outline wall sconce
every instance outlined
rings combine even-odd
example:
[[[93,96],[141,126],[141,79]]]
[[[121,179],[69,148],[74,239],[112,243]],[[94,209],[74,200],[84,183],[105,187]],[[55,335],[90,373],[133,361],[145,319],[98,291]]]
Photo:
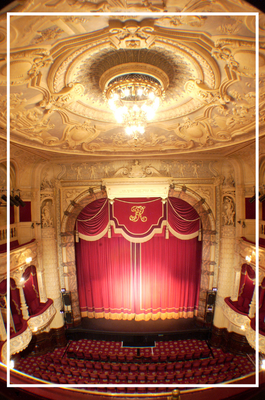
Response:
[[[27,259],[26,257],[26,263],[28,264],[32,261],[32,257],[28,257]]]

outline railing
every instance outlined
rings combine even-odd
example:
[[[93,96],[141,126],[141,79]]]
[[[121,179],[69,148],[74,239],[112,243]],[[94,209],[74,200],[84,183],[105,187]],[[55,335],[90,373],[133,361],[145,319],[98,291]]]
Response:
[[[7,239],[8,232],[7,231],[7,226],[3,226],[1,227],[0,228],[0,243],[3,242],[5,242]],[[12,241],[17,239],[17,224],[11,224],[10,227],[10,240]]]

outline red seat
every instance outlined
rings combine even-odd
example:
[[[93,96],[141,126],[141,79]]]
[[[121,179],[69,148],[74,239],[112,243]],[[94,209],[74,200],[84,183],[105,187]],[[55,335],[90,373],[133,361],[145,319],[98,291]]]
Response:
[[[144,387],[137,387],[137,391],[139,394],[144,393],[146,393],[146,388]]]
[[[129,371],[129,366],[125,364],[121,364],[120,371],[124,373],[128,373]]]
[[[207,360],[203,360],[202,359],[201,364],[202,369],[203,367],[207,367],[210,361],[209,359],[205,359]]]
[[[132,373],[129,373],[127,376],[127,380],[128,384],[132,384],[136,383],[137,379],[137,375]]]
[[[144,365],[139,365],[138,369],[140,373],[141,372],[146,372],[147,370],[147,365],[142,364]]]
[[[85,364],[85,368],[89,371],[93,371],[94,369],[94,364],[91,362],[86,362]]]
[[[177,354],[172,353],[168,356],[168,360],[172,362],[176,361],[177,357]]]
[[[109,384],[113,384],[117,382],[116,375],[112,374],[109,374],[108,376],[109,380]]]
[[[149,384],[151,384],[155,382],[156,377],[153,375],[147,375],[146,379],[146,383]]]
[[[69,366],[74,367],[76,367],[76,362],[73,360],[69,360],[68,362]]]
[[[192,367],[192,362],[188,361],[184,363],[183,368],[186,369],[191,369]]]
[[[117,376],[118,383],[123,384],[127,384],[127,375],[125,374],[121,374]]]
[[[138,365],[136,364],[131,364],[133,365],[129,365],[131,366],[129,367],[131,372],[135,372],[138,371]]]
[[[165,382],[167,384],[173,384],[175,381],[175,375],[174,373],[170,373],[166,375]]]
[[[165,369],[165,365],[163,364],[158,364],[157,369],[157,373],[164,373]]]
[[[58,379],[59,383],[63,384],[67,384],[68,382],[66,378],[64,377],[59,377]]]
[[[201,363],[201,361],[199,360],[195,360],[194,362],[193,360],[192,367],[194,369],[196,369],[200,367]]]
[[[167,364],[166,366],[166,370],[167,372],[171,372],[174,371],[174,364]]]
[[[108,384],[109,382],[108,375],[103,373],[100,373],[99,376],[99,380],[100,384]]]
[[[145,384],[146,382],[146,377],[144,373],[140,373],[142,374],[139,374],[137,378],[137,382],[140,384]]]
[[[77,361],[76,364],[78,368],[85,368],[86,365],[85,362],[81,361]]]

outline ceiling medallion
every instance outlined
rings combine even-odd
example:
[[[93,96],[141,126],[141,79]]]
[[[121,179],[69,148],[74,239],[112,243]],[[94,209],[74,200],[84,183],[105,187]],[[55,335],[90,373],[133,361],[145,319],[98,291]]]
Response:
[[[125,132],[137,141],[139,135],[144,133],[148,122],[152,121],[159,106],[160,102],[165,96],[165,90],[169,83],[168,76],[160,69],[154,66],[142,63],[127,63],[109,69],[101,76],[99,84],[103,92],[103,96],[114,115],[117,122],[125,127]]]

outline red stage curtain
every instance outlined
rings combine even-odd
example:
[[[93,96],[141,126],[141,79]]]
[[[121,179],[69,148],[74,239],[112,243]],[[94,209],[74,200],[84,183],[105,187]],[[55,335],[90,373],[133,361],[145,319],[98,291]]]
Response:
[[[248,201],[252,198],[245,198],[245,219],[255,219],[255,215],[256,201],[255,201],[251,203]]]
[[[81,233],[80,237],[90,235],[91,239],[81,240],[76,245],[77,278],[79,298],[82,316],[112,319],[134,319],[183,318],[193,317],[197,310],[199,292],[201,260],[201,243],[197,238],[199,226],[199,216],[193,208],[181,199],[171,198],[168,211],[169,223],[174,233],[165,240],[165,235],[146,238],[140,243],[132,239],[128,241],[123,237],[113,233],[112,238],[102,237],[106,227],[108,227],[108,205],[106,199],[98,200],[88,205],[78,216],[78,229]],[[184,241],[175,237],[175,233],[186,236]],[[87,219],[87,227],[82,223]],[[148,207],[150,203],[146,203],[144,207]],[[95,240],[96,236],[101,238]]]
[[[171,231],[174,235],[174,231],[179,234],[184,235],[191,235],[199,231],[199,222],[200,218],[198,214],[194,208],[182,199],[176,198],[168,198],[168,221],[171,228]]]
[[[137,319],[144,319],[189,318],[195,315],[198,305],[201,265],[201,243],[196,238],[186,241],[181,240],[171,235],[167,241],[161,237],[155,237],[149,241],[141,244],[141,254],[140,289],[140,311],[137,310]]]
[[[25,297],[26,302],[28,306],[28,310],[30,315],[33,315],[40,305],[39,293],[38,288],[38,284],[37,279],[36,270],[35,266],[29,266],[25,271],[23,275],[24,280],[23,289]]]
[[[87,240],[97,240],[105,234],[108,227],[109,220],[108,203],[108,199],[99,199],[87,205],[78,216],[77,219],[76,227],[78,231],[81,238]]]
[[[79,243],[76,243],[76,251],[77,273],[79,299],[82,316],[111,319],[134,319],[134,309],[132,293],[133,272],[131,268],[130,255],[130,242],[126,241],[123,237],[117,237],[110,239],[104,237],[96,241],[88,242],[81,239]]]

